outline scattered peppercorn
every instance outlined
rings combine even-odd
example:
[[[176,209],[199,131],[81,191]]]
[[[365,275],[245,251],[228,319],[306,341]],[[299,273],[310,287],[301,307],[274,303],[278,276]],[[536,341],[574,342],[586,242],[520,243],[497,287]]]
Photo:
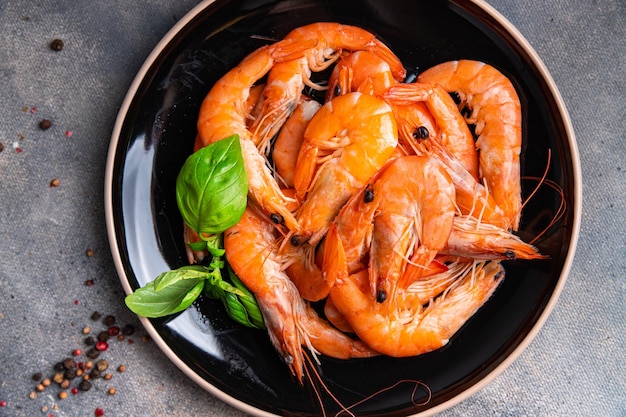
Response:
[[[84,340],[85,344],[90,346],[95,344],[95,340],[93,336],[89,336]]]
[[[94,251],[91,249],[87,249],[86,252],[86,256],[91,257],[94,255]]]
[[[91,316],[91,319],[95,321],[99,320],[101,316],[99,312],[95,311],[94,311]]]
[[[96,368],[101,372],[105,371],[107,368],[108,370],[109,364],[107,360],[101,359],[96,364]]]
[[[32,375],[32,379],[37,382],[41,380],[42,376],[43,376],[41,372],[37,372]]]
[[[62,383],[64,377],[63,373],[62,373],[58,372],[60,373],[55,373],[55,375],[53,377],[53,381],[58,384]]]
[[[95,417],[100,417],[104,416],[104,411],[100,408],[96,408],[94,413]]]
[[[39,384],[36,386],[36,390],[39,392],[41,392],[46,388],[42,385],[44,384]]]
[[[61,388],[63,389],[67,389],[70,385],[71,381],[68,379],[64,379],[60,385]]]
[[[52,122],[48,119],[42,119],[39,124],[40,129],[44,130],[48,130],[52,125]]]
[[[75,395],[78,393],[78,389],[75,387],[74,386],[71,390],[72,394]]]
[[[118,335],[120,332],[120,328],[117,326],[112,326],[108,328],[108,332],[109,336],[113,337]]]
[[[109,380],[112,378],[112,374],[108,373],[104,374],[103,378],[108,381]]]
[[[105,342],[109,340],[110,336],[109,331],[108,333],[108,329],[107,331],[103,331],[98,334],[98,340],[101,341]]]
[[[98,341],[97,343],[96,341],[95,349],[99,351],[104,351],[108,349],[108,343],[104,341]]]
[[[66,399],[68,395],[66,391],[61,391],[60,393],[59,391],[58,398],[62,400]]]
[[[78,388],[82,391],[89,391],[91,388],[91,383],[87,380],[83,380],[78,386]]]
[[[74,351],[73,349],[72,355],[75,356],[80,356],[82,354],[82,350],[80,349],[75,349]]]
[[[37,392],[35,391],[31,391],[29,394],[29,398],[32,399],[36,399],[37,397]]]
[[[1,153],[4,149],[4,144],[2,143],[0,143],[0,151]]]
[[[126,371],[126,369],[125,365],[119,365],[117,369],[118,372],[122,373]]]
[[[85,281],[85,285],[88,286],[92,286],[94,285],[94,281],[93,279],[89,279]]]
[[[122,334],[127,335],[132,335],[135,331],[135,329],[133,325],[127,324],[122,329]]]
[[[103,322],[106,326],[110,326],[109,327],[115,324],[116,320],[115,316],[109,315],[104,318]]]
[[[63,372],[65,369],[63,362],[59,362],[55,364],[54,369],[55,371],[59,372]]]
[[[72,369],[73,369],[76,367],[76,363],[74,359],[72,358],[68,358],[63,361],[63,368],[67,370]]]
[[[91,332],[91,328],[87,326],[82,329],[82,333],[86,335],[90,333]]]
[[[6,407],[7,403],[5,400],[0,400],[0,407]]]
[[[97,359],[100,354],[100,353],[97,349],[93,348],[92,348],[87,351],[86,356],[90,359]]]
[[[48,378],[46,378],[42,380],[41,383],[44,387],[47,387],[51,385],[51,380]]]
[[[114,388],[109,388],[108,393],[110,395],[115,395],[116,391],[116,389]]]
[[[51,180],[49,186],[55,188],[53,187],[58,187],[60,184],[60,180],[57,178],[55,178]]]
[[[64,46],[64,42],[60,39],[53,39],[50,43],[50,48],[55,51],[60,51],[62,50]]]

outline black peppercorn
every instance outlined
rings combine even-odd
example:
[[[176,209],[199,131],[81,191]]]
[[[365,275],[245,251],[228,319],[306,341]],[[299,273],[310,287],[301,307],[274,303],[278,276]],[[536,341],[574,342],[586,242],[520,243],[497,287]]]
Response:
[[[91,383],[87,380],[82,380],[78,386],[78,388],[82,391],[89,391],[91,388]]]
[[[86,356],[90,359],[96,359],[100,354],[100,352],[94,348],[90,348],[86,353]]]
[[[52,125],[52,122],[48,119],[42,119],[39,124],[40,129],[45,130],[49,129]]]
[[[133,325],[127,324],[122,329],[122,334],[125,335],[132,335],[135,331],[135,329]]]
[[[62,50],[64,46],[64,42],[60,39],[53,39],[50,44],[50,48],[55,51],[60,51]]]
[[[76,368],[76,363],[74,359],[72,358],[68,358],[63,361],[63,368],[67,370],[74,369]]]
[[[116,321],[115,317],[111,315],[109,315],[104,318],[103,323],[107,326],[112,326]]]
[[[108,331],[103,331],[99,333],[97,337],[99,341],[101,341],[106,342],[110,337],[110,335]]]

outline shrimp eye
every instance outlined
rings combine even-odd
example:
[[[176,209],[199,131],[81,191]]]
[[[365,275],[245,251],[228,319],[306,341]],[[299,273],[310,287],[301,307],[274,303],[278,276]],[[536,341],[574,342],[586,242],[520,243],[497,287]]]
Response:
[[[307,241],[309,240],[309,238],[301,235],[293,235],[290,240],[291,244],[296,247],[301,245]]]
[[[429,129],[424,126],[419,126],[413,133],[413,137],[416,139],[427,139],[429,136]]]
[[[374,199],[374,192],[373,188],[371,184],[368,184],[366,187],[364,194],[364,201],[365,203],[369,203],[373,201]]]
[[[270,213],[270,219],[273,223],[278,224],[284,224],[284,219],[282,215],[276,213],[272,213],[271,215]]]
[[[340,84],[336,84],[333,90],[333,96],[336,97],[340,95],[341,95],[341,88]]]
[[[387,295],[386,291],[382,290],[379,290],[376,295],[376,300],[378,303],[382,303],[386,300],[387,296]]]

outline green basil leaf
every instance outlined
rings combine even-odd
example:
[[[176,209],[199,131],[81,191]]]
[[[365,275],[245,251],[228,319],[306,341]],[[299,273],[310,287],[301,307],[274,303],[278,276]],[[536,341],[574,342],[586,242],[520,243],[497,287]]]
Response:
[[[242,294],[238,295],[238,299],[244,307],[247,313],[248,319],[250,323],[250,327],[261,329],[265,328],[264,320],[260,309],[253,293],[243,284],[239,278],[229,266],[228,269],[230,279],[233,284]]]
[[[223,304],[225,307],[230,318],[236,322],[248,327],[256,328],[256,326],[250,321],[248,313],[245,307],[241,301],[235,294],[227,292],[222,299]]]
[[[187,159],[178,175],[176,183],[176,197],[179,210],[186,224],[199,234],[209,234],[220,233],[237,223],[246,208],[247,202],[248,183],[238,134],[229,137],[216,142],[195,152]]]
[[[125,302],[128,308],[135,314],[145,317],[153,318],[167,316],[184,310],[190,306],[201,293],[204,287],[205,279],[187,279],[181,280],[158,291],[154,287],[154,280],[125,297]]]
[[[153,284],[155,291],[160,291],[164,288],[173,284],[181,280],[194,279],[204,279],[208,277],[210,273],[206,267],[199,265],[187,265],[174,270],[167,271],[161,274],[154,280]]]

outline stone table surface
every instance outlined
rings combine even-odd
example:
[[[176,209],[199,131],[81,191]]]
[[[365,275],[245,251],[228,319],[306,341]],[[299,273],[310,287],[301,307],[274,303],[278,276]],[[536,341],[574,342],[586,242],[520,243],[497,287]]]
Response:
[[[179,370],[147,336],[140,322],[123,304],[124,293],[114,267],[107,237],[104,212],[104,181],[106,157],[116,115],[134,76],[160,39],[199,2],[192,0],[111,0],[104,2],[65,0],[3,0],[0,4],[0,33],[4,46],[0,47],[0,208],[0,416],[93,416],[99,408],[108,416],[244,416],[241,412],[206,392]],[[625,248],[626,192],[626,6],[622,0],[492,0],[488,2],[515,26],[538,53],[551,74],[570,113],[579,148],[583,181],[582,227],[571,272],[555,308],[536,337],[514,363],[479,392],[440,414],[444,416],[626,416],[626,252]],[[132,325],[136,331],[122,342],[113,340],[107,354],[112,380],[100,380],[90,392],[59,400],[53,386],[29,398],[37,384],[30,377],[38,371],[50,375],[53,365],[84,346],[83,327],[90,326],[92,335],[106,328],[103,317],[111,315],[120,326]],[[55,37],[64,40],[64,48],[56,53],[48,45]],[[47,131],[38,127],[43,118],[54,122]],[[98,321],[90,317],[95,310],[103,315]],[[126,365],[126,373],[118,372],[118,365]],[[114,386],[115,396],[106,392]],[[59,186],[50,186],[56,177]]]

